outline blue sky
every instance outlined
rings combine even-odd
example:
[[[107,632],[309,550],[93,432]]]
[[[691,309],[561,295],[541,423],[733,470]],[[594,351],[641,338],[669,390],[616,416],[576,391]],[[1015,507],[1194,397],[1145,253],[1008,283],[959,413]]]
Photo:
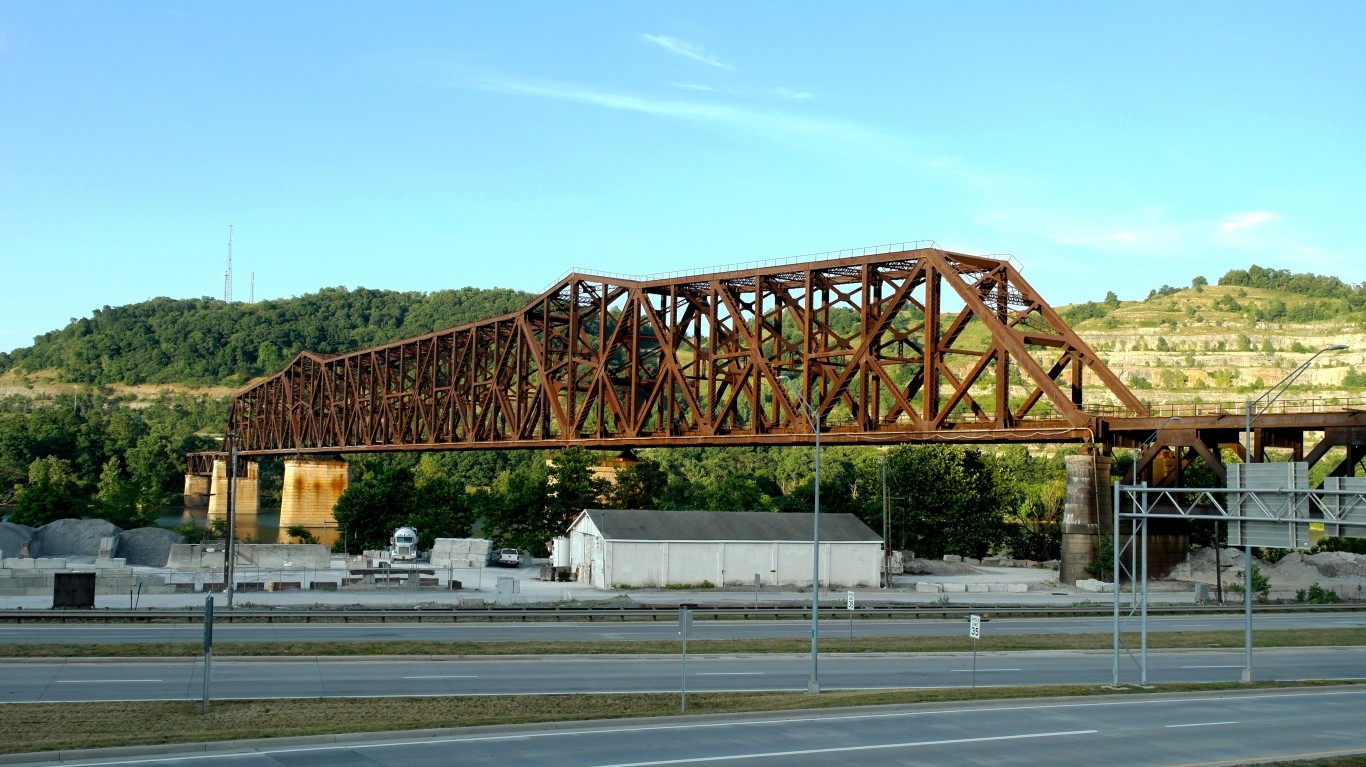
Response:
[[[258,301],[340,285],[424,291],[471,286],[542,290],[569,268],[647,274],[919,239],[971,254],[1013,254],[1027,279],[1054,305],[1102,298],[1109,289],[1126,299],[1254,263],[1366,282],[1366,53],[1366,2],[943,3],[667,2],[137,2],[0,0],[0,350],[13,349],[92,310],[155,297],[221,296],[229,224],[234,225],[235,297],[246,300],[253,270]]]

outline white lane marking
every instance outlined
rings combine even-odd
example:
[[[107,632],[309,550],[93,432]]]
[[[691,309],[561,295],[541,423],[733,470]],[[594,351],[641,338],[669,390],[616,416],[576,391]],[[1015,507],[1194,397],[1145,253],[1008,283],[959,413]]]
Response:
[[[182,753],[165,756],[82,762],[86,767],[208,760],[223,760],[264,755],[347,750],[391,749],[413,745],[524,740],[570,736],[590,736],[628,732],[698,730],[760,725],[778,725],[799,722],[860,721],[867,720],[950,716],[1000,710],[992,707],[973,707],[940,711],[867,713],[831,716],[810,716],[783,718],[679,724],[671,723],[624,727],[589,727],[571,730],[522,731],[506,734],[442,737],[417,740],[396,739],[379,742],[298,746],[276,748],[264,747],[248,752]],[[1053,703],[1017,706],[1017,710],[1047,710],[1098,707],[1109,707],[1182,705],[1188,701],[1168,699],[1131,699],[1093,700],[1071,703]],[[1363,690],[1285,692],[1224,695],[1225,700],[1253,700],[1277,698],[1361,696]],[[340,696],[349,697],[448,697],[444,696]],[[115,700],[95,702],[125,702]]]
[[[1241,722],[1233,721],[1225,721],[1221,722],[1215,722],[1195,723],[1181,724],[1167,725],[1166,728],[1202,727],[1207,726],[1232,725],[1238,724]]]
[[[1023,670],[1019,668],[980,668],[975,670],[977,673],[992,672],[1020,672]],[[972,673],[974,669],[949,669],[950,672],[967,673]]]
[[[1238,669],[1245,668],[1245,666],[1241,664],[1236,665],[1196,665],[1182,666],[1181,669]]]
[[[786,751],[727,755],[601,765],[598,767],[658,767],[662,765],[694,764],[710,762],[735,761],[779,757],[786,757],[919,747],[951,745],[1092,734],[1096,734],[1098,730],[1076,730],[1004,736],[993,736],[974,738],[947,739],[934,741],[912,741],[908,742]]]
[[[479,678],[475,675],[428,675],[424,676],[404,676],[403,679],[408,680],[431,679],[468,679]]]
[[[159,683],[164,680],[159,679],[101,679],[97,680],[56,680],[55,684],[95,684],[118,683]]]
[[[761,675],[765,672],[697,672],[695,676],[740,676]]]

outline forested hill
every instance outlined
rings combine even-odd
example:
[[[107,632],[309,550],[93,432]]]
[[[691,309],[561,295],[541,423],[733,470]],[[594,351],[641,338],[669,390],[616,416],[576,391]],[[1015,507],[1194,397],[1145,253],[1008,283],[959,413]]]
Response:
[[[345,352],[415,336],[515,311],[525,306],[534,296],[515,290],[466,288],[425,293],[363,289],[328,288],[314,294],[256,303],[231,303],[209,298],[186,300],[161,298],[119,307],[106,307],[36,339],[33,346],[0,354],[0,374],[12,369],[28,371],[53,370],[62,381],[91,384],[236,384],[280,370],[300,350],[328,353]]]

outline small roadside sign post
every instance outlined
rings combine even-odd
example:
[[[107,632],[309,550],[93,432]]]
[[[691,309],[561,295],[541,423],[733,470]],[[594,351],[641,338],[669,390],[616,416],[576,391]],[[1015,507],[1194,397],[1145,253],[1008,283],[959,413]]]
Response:
[[[849,618],[849,650],[853,651],[853,637],[854,633],[853,624],[853,620],[856,600],[854,591],[848,591],[847,596],[846,605]]]
[[[969,634],[973,642],[972,677],[972,687],[975,688],[977,644],[981,634],[981,620],[979,615],[973,614],[970,615],[969,630]]]
[[[213,613],[213,600],[211,595],[205,598],[203,649],[204,657],[202,712],[207,713],[210,695],[210,677],[212,653]]]
[[[680,604],[679,611],[679,631],[681,638],[682,657],[681,666],[680,697],[680,713],[686,713],[686,675],[687,639],[691,629],[691,608],[695,605],[687,604]]]
[[[756,608],[759,604],[759,596],[762,583],[761,576],[759,573],[755,573],[754,577],[755,597],[755,602]]]

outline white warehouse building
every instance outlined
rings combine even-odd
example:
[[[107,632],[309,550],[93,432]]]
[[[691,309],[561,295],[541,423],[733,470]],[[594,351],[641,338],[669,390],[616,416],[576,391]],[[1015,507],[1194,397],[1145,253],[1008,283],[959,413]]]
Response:
[[[707,581],[719,586],[753,586],[757,577],[765,586],[811,586],[812,574],[812,514],[798,513],[625,510],[584,510],[570,527],[568,538],[555,541],[568,549],[568,564],[575,580],[606,589],[622,586],[660,587],[672,584],[698,584]],[[822,587],[876,587],[880,582],[881,538],[853,514],[822,514],[820,521],[820,575]]]

